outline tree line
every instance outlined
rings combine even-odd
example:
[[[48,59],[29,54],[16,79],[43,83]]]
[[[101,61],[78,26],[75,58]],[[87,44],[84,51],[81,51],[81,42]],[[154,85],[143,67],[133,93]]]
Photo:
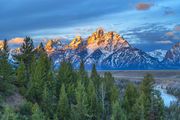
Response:
[[[78,70],[74,70],[71,61],[62,61],[59,69],[55,71],[53,68],[52,62],[45,51],[42,42],[37,49],[34,48],[33,41],[30,37],[26,37],[22,46],[21,47],[21,54],[13,57],[18,61],[18,67],[14,67],[8,62],[9,50],[7,42],[5,39],[3,47],[0,52],[0,120],[162,120],[166,119],[165,108],[159,92],[153,89],[154,81],[153,76],[147,74],[144,78],[140,86],[136,86],[133,84],[128,84],[124,93],[125,94],[120,94],[120,90],[115,83],[115,80],[110,72],[105,72],[103,76],[100,76],[97,71],[94,63],[92,66],[92,70],[89,76],[85,69],[84,63],[82,60]],[[16,92],[23,96],[25,102],[17,108],[15,108],[3,102],[7,96],[14,94]]]

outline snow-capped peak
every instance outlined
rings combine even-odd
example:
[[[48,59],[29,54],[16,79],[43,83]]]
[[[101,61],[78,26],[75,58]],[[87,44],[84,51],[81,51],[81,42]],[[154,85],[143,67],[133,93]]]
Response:
[[[90,50],[90,54],[91,53],[97,49],[100,49],[105,52],[112,52],[117,50],[123,47],[130,47],[129,43],[122,37],[117,33],[115,32],[107,32],[106,34],[102,28],[99,29],[97,29],[97,31],[92,34],[92,35],[88,37],[87,42],[87,48],[89,52]]]

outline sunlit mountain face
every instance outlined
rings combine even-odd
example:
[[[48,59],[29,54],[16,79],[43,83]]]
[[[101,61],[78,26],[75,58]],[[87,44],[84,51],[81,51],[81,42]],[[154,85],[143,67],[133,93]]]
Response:
[[[146,52],[141,49],[139,49],[133,45],[128,42],[124,37],[116,32],[110,31],[106,31],[102,28],[98,28],[98,29],[91,34],[91,35],[86,38],[82,38],[81,36],[77,36],[67,43],[60,39],[54,39],[48,40],[45,44],[44,49],[47,54],[51,59],[55,69],[59,67],[63,61],[71,61],[74,68],[78,69],[81,61],[83,60],[85,68],[89,70],[92,69],[92,65],[95,64],[98,70],[153,70],[176,69],[180,69],[180,41],[174,45],[168,50],[164,50],[160,49],[149,52]],[[21,49],[11,49],[9,56],[9,61],[14,65],[16,65],[16,59],[12,59],[14,55],[17,55],[22,53]],[[20,39],[14,39],[7,42],[12,44],[12,41],[16,41]],[[37,46],[34,50],[35,52],[41,47]]]
[[[133,46],[137,48],[141,49],[146,52],[150,52],[159,49],[164,50],[168,50],[176,43],[180,41],[180,24],[179,20],[180,16],[180,0],[98,0],[94,1],[90,0],[52,0],[54,1],[46,0],[10,0],[12,1],[5,0],[1,0],[0,3],[0,40],[8,39],[11,47],[17,47],[23,42],[20,40],[26,36],[30,36],[34,39],[34,43],[38,44],[41,42],[47,42],[48,39],[61,39],[63,42],[68,43],[77,36],[81,36],[82,39],[87,39],[97,28],[101,27],[108,31],[114,31],[119,34],[125,39]]]

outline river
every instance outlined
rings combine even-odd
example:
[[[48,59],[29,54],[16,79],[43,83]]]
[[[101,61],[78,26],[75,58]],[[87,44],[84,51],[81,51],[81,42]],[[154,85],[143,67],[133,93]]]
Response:
[[[160,91],[161,95],[162,100],[163,98],[164,104],[166,107],[169,107],[172,102],[176,102],[178,99],[174,96],[170,94],[168,94],[166,89],[161,87],[161,85],[158,85],[154,88],[159,91]]]

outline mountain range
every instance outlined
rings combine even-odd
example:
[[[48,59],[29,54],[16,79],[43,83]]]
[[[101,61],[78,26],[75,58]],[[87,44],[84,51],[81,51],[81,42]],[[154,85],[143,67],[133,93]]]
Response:
[[[69,44],[65,44],[60,41],[62,40],[49,40],[45,45],[45,49],[48,55],[52,59],[55,68],[58,68],[63,60],[67,60],[71,61],[74,67],[76,68],[78,67],[81,60],[84,60],[85,65],[86,69],[91,69],[92,65],[92,64],[96,64],[97,69],[102,70],[146,70],[169,69],[180,69],[180,42],[176,44],[169,50],[168,51],[164,50],[158,50],[151,52],[145,52],[139,49],[134,47],[127,42],[122,36],[115,32],[106,32],[101,28],[99,28],[90,36],[88,38],[84,39],[80,36],[76,36]],[[20,53],[19,49],[17,50],[12,50],[11,53],[12,54]],[[12,57],[9,58],[12,59]]]

